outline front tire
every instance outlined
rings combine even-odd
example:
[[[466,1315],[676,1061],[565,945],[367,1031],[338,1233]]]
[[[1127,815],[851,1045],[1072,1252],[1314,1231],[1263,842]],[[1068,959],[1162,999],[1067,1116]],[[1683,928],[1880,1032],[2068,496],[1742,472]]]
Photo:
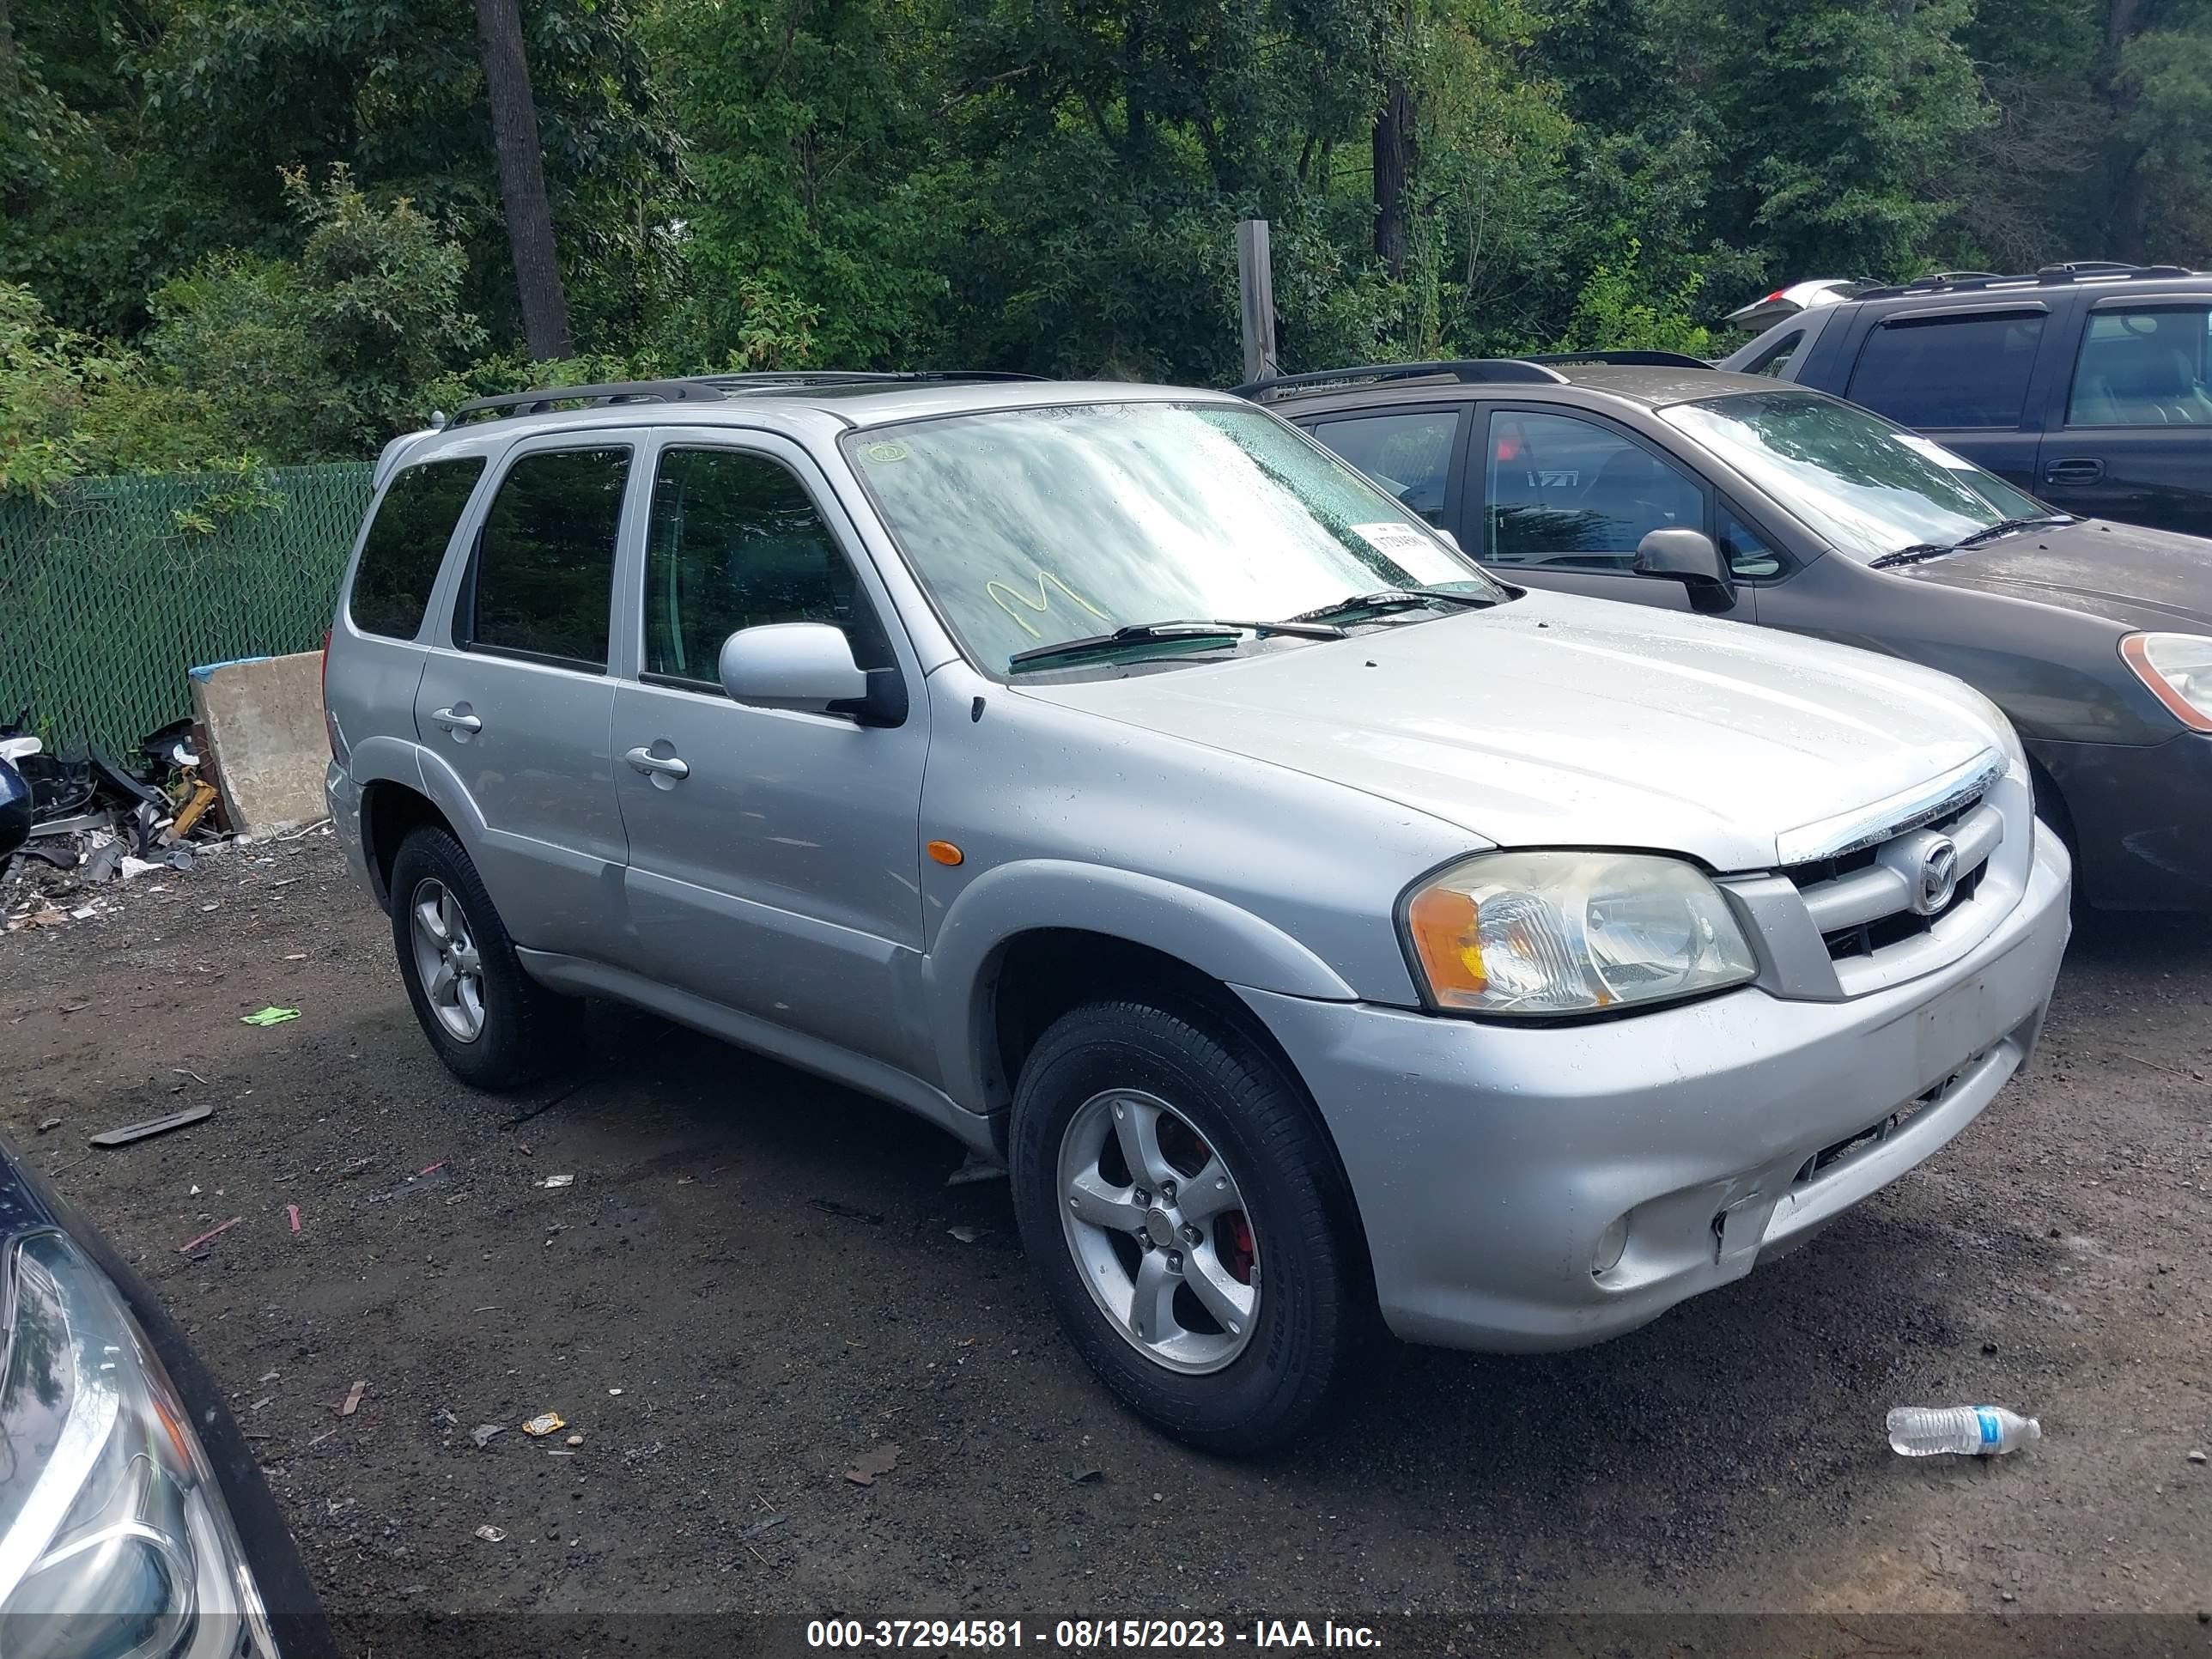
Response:
[[[1226,1026],[1139,1003],[1087,1004],[1062,1017],[1042,1035],[1021,1072],[1013,1107],[1011,1146],[1014,1200],[1024,1243],[1071,1341],[1116,1397],[1169,1435],[1212,1451],[1244,1455],[1281,1443],[1310,1427],[1346,1391],[1358,1341],[1373,1328],[1371,1283],[1355,1209],[1333,1150],[1303,1091],[1258,1045]]]
[[[542,1077],[571,1055],[581,1006],[530,979],[471,859],[448,830],[426,826],[410,831],[395,855],[389,885],[394,945],[403,980],[425,1036],[449,1072],[476,1087],[495,1091],[514,1088]]]

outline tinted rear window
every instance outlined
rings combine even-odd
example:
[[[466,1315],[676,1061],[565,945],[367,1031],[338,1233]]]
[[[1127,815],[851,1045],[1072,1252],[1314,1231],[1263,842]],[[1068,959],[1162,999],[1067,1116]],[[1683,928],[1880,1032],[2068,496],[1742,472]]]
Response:
[[[1887,324],[1875,328],[1863,348],[1846,393],[1850,399],[1911,428],[2018,428],[2024,410],[2029,380],[2045,318],[2040,313]]]
[[[404,469],[392,481],[370,525],[349,599],[348,612],[355,628],[363,632],[410,641],[417,635],[451,536],[485,465],[481,457],[428,462]]]
[[[485,517],[468,589],[460,597],[454,636],[464,646],[512,653],[600,671],[606,665],[616,541],[630,459],[628,447],[532,453],[516,461],[501,481]]]

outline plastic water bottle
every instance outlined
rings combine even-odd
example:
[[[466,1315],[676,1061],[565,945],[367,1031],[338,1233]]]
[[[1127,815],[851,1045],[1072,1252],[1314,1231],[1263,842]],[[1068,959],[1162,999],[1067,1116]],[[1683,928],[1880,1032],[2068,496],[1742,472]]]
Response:
[[[2021,1416],[2005,1408],[1984,1405],[1951,1407],[1901,1407],[1888,1412],[1887,1424],[1893,1449],[1904,1456],[1923,1456],[1940,1454],[1999,1455],[2039,1441],[2042,1433],[2038,1419]]]

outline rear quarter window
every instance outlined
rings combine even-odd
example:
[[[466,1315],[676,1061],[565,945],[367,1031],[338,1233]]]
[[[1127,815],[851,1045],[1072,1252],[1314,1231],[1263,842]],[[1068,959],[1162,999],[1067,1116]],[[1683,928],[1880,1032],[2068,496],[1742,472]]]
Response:
[[[450,539],[486,463],[481,456],[427,462],[407,467],[395,476],[374,513],[349,596],[348,616],[360,632],[411,641],[419,631]]]

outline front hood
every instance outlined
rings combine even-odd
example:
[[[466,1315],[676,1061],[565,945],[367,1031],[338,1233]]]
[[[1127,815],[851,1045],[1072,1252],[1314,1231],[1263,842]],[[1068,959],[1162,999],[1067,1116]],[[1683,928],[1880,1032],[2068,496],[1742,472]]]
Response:
[[[1899,568],[1896,574],[1945,586],[1974,588],[2103,617],[2132,629],[2212,632],[2212,540],[2139,526],[2092,520],[2020,532],[1989,544]]]
[[[1373,629],[1349,639],[1112,678],[1021,685],[1022,694],[1343,784],[1428,813],[1498,846],[1625,846],[1688,854],[1723,872],[1771,866],[1781,834],[1904,793],[1967,763],[2002,741],[1972,694],[1944,675],[1847,647],[1619,603],[1534,592],[1493,610]]]

